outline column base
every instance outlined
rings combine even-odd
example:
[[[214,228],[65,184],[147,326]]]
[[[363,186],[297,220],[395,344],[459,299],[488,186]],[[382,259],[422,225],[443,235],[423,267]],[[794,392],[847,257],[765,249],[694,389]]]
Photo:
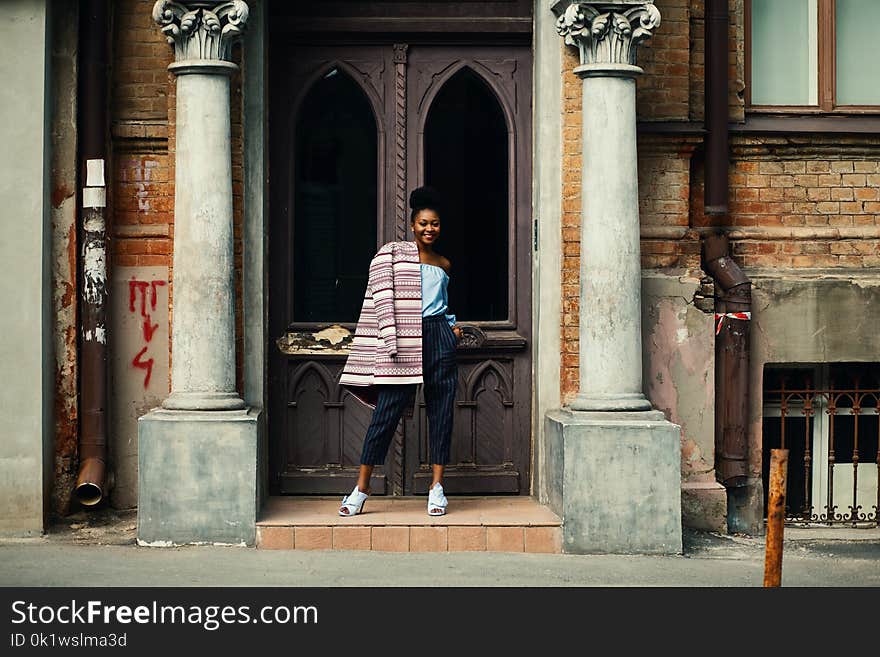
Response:
[[[176,411],[156,409],[138,419],[138,541],[140,545],[165,547],[194,543],[219,543],[251,546],[255,544],[258,479],[258,410],[220,412]]]
[[[237,392],[172,392],[170,396],[162,402],[162,408],[170,410],[210,411],[241,410],[245,409],[246,405]]]
[[[570,403],[570,408],[575,411],[588,411],[609,412],[621,411],[625,412],[652,411],[652,406],[649,400],[641,393],[624,393],[611,395],[579,395]]]
[[[547,442],[546,472],[550,506],[563,520],[563,551],[570,553],[648,554],[681,554],[682,547],[680,461],[680,427],[665,420],[662,412],[626,413],[571,412],[564,409],[549,412],[545,417],[545,434]]]

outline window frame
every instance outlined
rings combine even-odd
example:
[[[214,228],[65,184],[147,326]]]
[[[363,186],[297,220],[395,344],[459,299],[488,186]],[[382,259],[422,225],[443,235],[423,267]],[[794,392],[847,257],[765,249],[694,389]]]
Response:
[[[745,96],[745,111],[749,113],[772,114],[797,114],[880,115],[880,102],[876,105],[848,105],[836,104],[836,0],[817,0],[818,105],[754,105],[751,98],[752,82],[752,45],[751,41],[752,25],[752,0],[745,0],[744,6]]]

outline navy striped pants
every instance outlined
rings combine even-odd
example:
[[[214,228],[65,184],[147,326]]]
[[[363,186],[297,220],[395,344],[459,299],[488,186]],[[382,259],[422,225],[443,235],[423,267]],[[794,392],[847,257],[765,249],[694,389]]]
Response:
[[[422,319],[423,391],[427,410],[431,464],[446,465],[449,460],[453,419],[453,406],[457,384],[456,337],[444,315],[438,315]],[[365,439],[361,459],[363,465],[383,465],[395,430],[407,406],[413,402],[417,384],[399,385],[378,385],[378,399]]]

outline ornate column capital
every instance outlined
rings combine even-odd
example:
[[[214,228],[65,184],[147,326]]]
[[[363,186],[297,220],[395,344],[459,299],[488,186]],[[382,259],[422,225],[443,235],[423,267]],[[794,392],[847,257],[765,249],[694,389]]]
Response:
[[[152,15],[154,21],[159,24],[169,44],[174,47],[175,62],[168,67],[176,74],[214,69],[219,72],[233,72],[237,67],[229,61],[232,44],[241,37],[249,14],[248,4],[242,0],[222,2],[191,0],[183,4],[169,0],[158,0],[154,5]]]
[[[581,65],[574,70],[583,77],[602,75],[616,75],[633,76],[643,72],[636,64],[637,46],[651,37],[661,21],[660,13],[651,0],[555,0],[551,7],[557,17],[557,32],[564,37],[566,45],[578,46]]]

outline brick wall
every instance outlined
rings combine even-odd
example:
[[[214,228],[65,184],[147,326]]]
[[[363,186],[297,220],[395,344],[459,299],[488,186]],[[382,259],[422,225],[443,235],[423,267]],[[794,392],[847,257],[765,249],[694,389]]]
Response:
[[[578,387],[579,355],[578,321],[579,311],[579,284],[581,204],[582,116],[582,90],[581,81],[572,71],[580,63],[576,49],[563,46],[563,141],[562,192],[563,196],[561,285],[562,289],[562,329],[561,394],[566,403],[577,391]]]
[[[875,154],[847,155],[856,144],[837,144],[834,155],[816,153],[813,145],[804,145],[795,153],[790,152],[780,155],[735,160],[731,172],[731,196],[729,225],[742,229],[734,232],[733,254],[746,267],[777,268],[861,268],[880,266],[880,144],[873,140],[859,140],[860,148],[873,141],[876,148]]]
[[[642,239],[641,244],[641,259],[643,268],[673,268],[691,270],[700,269],[700,247],[697,234],[690,231],[691,159],[698,139],[678,136],[648,135],[641,136],[638,143],[639,155],[639,207]]]

